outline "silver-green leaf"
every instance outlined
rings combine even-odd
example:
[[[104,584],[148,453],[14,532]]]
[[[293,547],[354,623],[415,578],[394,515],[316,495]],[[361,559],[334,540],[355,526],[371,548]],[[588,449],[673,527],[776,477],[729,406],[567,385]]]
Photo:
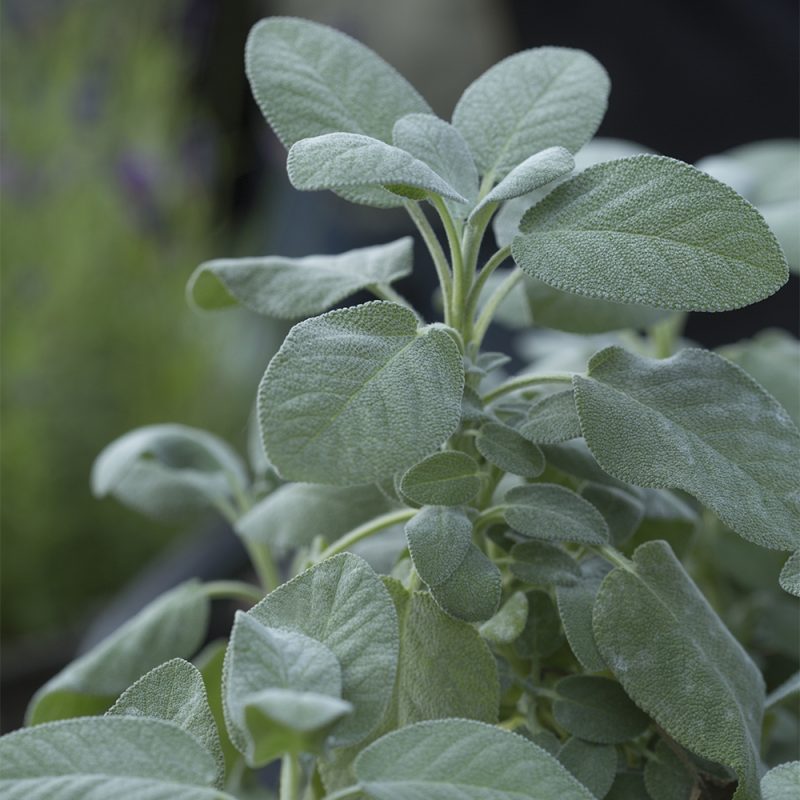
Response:
[[[563,183],[525,214],[511,250],[516,263],[528,274],[558,289],[624,303],[636,303],[677,310],[718,311],[733,309],[761,300],[777,291],[788,279],[788,268],[777,241],[758,212],[731,189],[685,163],[659,156],[643,155],[600,164]]]
[[[422,509],[406,524],[405,531],[412,560],[417,571],[423,581],[430,587],[437,586],[450,578],[466,556],[472,541],[473,526],[463,509],[431,506]]]
[[[321,562],[269,594],[247,613],[264,626],[299,633],[316,640],[329,649],[338,660],[341,668],[342,699],[353,705],[353,712],[338,724],[330,740],[330,746],[338,747],[353,744],[367,736],[379,723],[391,698],[398,656],[398,636],[397,617],[393,603],[381,580],[361,557],[345,553]]]
[[[200,583],[192,581],[181,585],[159,597],[91,650],[70,664],[38,690],[28,707],[26,721],[33,725],[54,720],[101,713],[110,707],[118,696],[146,672],[172,658],[190,658],[199,648],[204,640],[211,604]]]
[[[605,521],[601,515],[591,504],[575,493],[564,487],[553,484],[541,483],[514,487],[504,497],[504,518],[513,529],[524,536],[545,541],[579,542],[586,544],[602,544],[608,540],[609,532]]]
[[[278,471],[287,479],[347,486],[378,481],[410,466],[437,449],[456,430],[460,417],[464,378],[463,363],[457,346],[448,333],[436,326],[418,329],[414,312],[393,303],[375,302],[336,311],[299,323],[293,328],[269,366],[259,388],[259,415],[266,452]]]
[[[699,756],[733,768],[740,777],[736,800],[759,797],[759,748],[764,700],[764,686],[760,671],[717,616],[665,542],[655,541],[639,546],[630,566],[616,568],[604,579],[594,607],[593,624],[595,639],[602,656],[629,696],[677,742]]]
[[[259,314],[282,319],[301,319],[324,312],[350,295],[372,286],[384,287],[410,274],[412,270],[413,242],[412,237],[404,237],[391,243],[355,249],[336,255],[314,255],[301,258],[289,258],[277,256],[235,259],[218,259],[201,264],[192,275],[187,286],[187,296],[196,307],[204,309],[224,308],[238,303]]]
[[[467,200],[426,164],[405,151],[368,136],[346,133],[330,133],[296,142],[289,151],[287,169],[290,181],[296,189],[311,191],[330,189],[338,190],[362,187],[399,187],[412,190],[407,196],[418,197],[413,190],[421,190],[420,199],[430,192],[465,204]]]
[[[216,783],[220,786],[225,773],[225,763],[218,731],[209,703],[203,677],[196,667],[182,658],[172,659],[149,671],[123,692],[106,714],[110,716],[128,716],[161,719],[176,724],[192,736],[214,757],[218,768]]]
[[[575,406],[572,389],[554,393],[538,399],[530,406],[526,420],[518,429],[520,434],[528,440],[540,444],[558,444],[581,436],[580,424]]]
[[[574,160],[570,152],[563,147],[550,147],[528,157],[509,172],[474,208],[470,214],[470,220],[474,219],[487,206],[524,195],[549,183],[571,172],[574,167]]]
[[[495,644],[510,644],[521,634],[524,629],[528,614],[528,600],[526,594],[521,591],[516,591],[510,596],[496,613],[479,627],[479,632],[482,637]]]
[[[603,469],[621,480],[641,486],[682,489],[698,498],[741,536],[763,546],[778,549],[795,549],[800,541],[800,434],[784,409],[741,369],[709,351],[686,350],[667,360],[654,360],[632,354],[616,346],[600,351],[589,363],[588,377],[573,378],[577,408],[586,442]]]
[[[217,770],[215,759],[195,738],[174,723],[157,719],[120,716],[83,718],[59,721],[22,729],[0,738],[0,795],[9,800],[84,800],[88,798],[122,797],[133,800],[233,800],[231,796],[213,788]]]
[[[543,453],[536,445],[509,427],[500,423],[490,422],[482,426],[475,441],[476,448],[486,460],[506,472],[528,478],[538,477],[544,469],[545,462]]]
[[[412,467],[402,476],[399,487],[402,494],[415,503],[422,505],[454,506],[466,504],[479,492],[481,481],[478,464],[471,456],[459,451],[444,451],[432,455]]]
[[[787,592],[796,596],[800,597],[800,548],[788,558],[782,569],[779,578],[780,586]]]
[[[800,761],[794,761],[778,765],[765,774],[761,781],[761,788],[764,800],[795,800],[800,790]]]
[[[225,441],[205,431],[177,424],[158,424],[133,430],[108,445],[95,460],[91,475],[92,492],[98,497],[111,495],[124,504],[140,512],[162,520],[180,519],[187,514],[212,507],[216,502],[227,498],[249,483],[245,467],[240,458]]]
[[[497,610],[501,599],[501,576],[499,568],[474,544],[470,542],[465,556],[453,572],[447,579],[431,588],[431,594],[441,608],[453,617],[468,622],[482,622],[492,617]]]
[[[592,794],[583,786],[552,756],[526,739],[480,722],[452,719],[419,723],[388,734],[365,749],[355,761],[354,769],[362,792],[374,800],[463,800],[468,797],[483,800],[534,800],[557,797],[561,800],[592,800]]]
[[[511,550],[511,557],[513,561],[510,566],[511,571],[516,577],[524,582],[536,585],[570,586],[576,584],[581,576],[581,571],[577,562],[559,546],[537,541],[526,541],[514,545]]]
[[[531,155],[552,146],[562,146],[574,153],[592,137],[604,114],[609,90],[609,79],[603,67],[591,56],[580,50],[552,47],[541,47],[515,54],[496,64],[470,85],[459,100],[453,114],[453,123],[469,144],[481,174],[501,179]]]
[[[479,182],[478,172],[468,145],[457,129],[448,123],[431,114],[411,114],[403,117],[395,123],[392,136],[393,143],[427,165],[466,199],[466,204],[451,200],[446,201],[448,207],[455,218],[462,219],[468,214],[477,197]]]

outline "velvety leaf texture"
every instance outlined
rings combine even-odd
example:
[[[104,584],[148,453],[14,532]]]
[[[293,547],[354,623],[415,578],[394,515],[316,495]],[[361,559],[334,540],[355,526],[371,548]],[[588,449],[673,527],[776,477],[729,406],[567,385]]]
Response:
[[[559,798],[563,800],[592,800],[592,794],[575,779],[557,760],[540,748],[519,736],[482,723],[462,719],[419,723],[386,735],[362,752],[355,762],[355,772],[364,793],[375,800],[463,800],[468,797],[477,800],[538,800],[542,798]]]
[[[581,572],[578,563],[560,547],[543,542],[533,541],[528,541],[514,545],[511,550],[511,556],[514,561],[510,566],[512,573],[522,581],[536,585],[574,585],[581,578]]]
[[[429,105],[397,71],[366,46],[346,35],[327,26],[301,19],[282,17],[271,17],[256,24],[248,37],[245,54],[246,70],[254,96],[263,114],[287,149],[298,140],[333,132],[347,132],[371,136],[386,142],[391,141],[392,128],[396,119],[411,113],[432,113]],[[383,206],[400,205],[401,201],[382,189],[357,193],[360,200]]]
[[[211,787],[216,779],[217,767],[213,757],[194,737],[173,723],[162,720],[131,717],[90,717],[53,722],[19,730],[0,738],[0,789],[10,789],[11,796],[25,797],[46,796],[79,797],[74,788],[80,778],[90,785],[116,778],[137,778],[160,782],[197,787]],[[53,778],[66,781],[66,790],[60,795],[59,782]],[[45,795],[44,788],[57,789],[53,795]],[[31,793],[24,796],[19,789],[27,789]]]
[[[338,658],[342,672],[342,698],[353,704],[354,712],[339,724],[331,741],[332,746],[350,745],[362,739],[380,722],[390,700],[395,677],[398,653],[397,617],[393,603],[380,579],[362,559],[352,554],[341,554],[321,562],[271,593],[247,613],[265,626],[300,633],[325,645]]]
[[[695,784],[695,780],[677,754],[662,740],[657,743],[655,751],[655,758],[649,759],[645,765],[644,778],[648,793],[652,800],[690,800]]]
[[[430,456],[407,471],[403,476],[400,483],[400,491],[413,502],[425,505],[455,506],[465,504],[477,494],[481,483],[478,464],[468,455],[459,451],[445,451]]]
[[[512,255],[523,271],[559,289],[619,302],[638,303],[677,310],[720,311],[741,307],[771,295],[787,281],[788,269],[779,246],[760,214],[731,189],[684,163],[660,156],[643,155],[597,165],[562,184],[524,215],[520,234],[513,240]]]
[[[741,536],[763,546],[779,549],[795,549],[800,539],[800,434],[786,412],[741,369],[711,352],[687,349],[667,360],[653,360],[635,355],[615,346],[599,352],[589,363],[588,378],[574,377],[575,397],[583,432],[590,449],[605,470],[621,480],[641,486],[682,489],[698,498]]]
[[[572,171],[574,165],[574,161],[569,151],[562,147],[550,147],[529,157],[512,169],[475,207],[470,215],[470,219],[474,218],[480,211],[490,204],[502,202],[528,193]]]
[[[601,799],[607,794],[613,783],[616,772],[618,759],[616,750],[613,746],[596,744],[582,740],[576,737],[570,737],[560,748],[557,754],[558,760],[584,785],[590,789],[595,798]]]
[[[202,646],[207,627],[210,603],[199,582],[190,581],[160,596],[91,650],[71,663],[36,692],[28,708],[26,723],[35,724],[72,717],[101,713],[110,706],[119,694],[150,669],[172,658],[189,658]]]
[[[608,528],[602,516],[592,505],[572,491],[558,485],[541,483],[514,487],[505,496],[505,520],[515,531],[532,538],[547,541],[581,542],[591,544],[600,544],[608,541]]]
[[[176,424],[159,424],[136,429],[115,440],[102,451],[93,464],[91,476],[92,492],[98,497],[112,495],[124,504],[152,517],[169,521],[183,518],[185,514],[212,507],[216,499],[231,496],[234,485],[247,486],[248,480],[243,463],[226,442],[208,432]]]
[[[559,724],[572,734],[586,741],[604,744],[618,744],[636,738],[647,729],[650,720],[627,696],[619,683],[604,677],[587,675],[573,675],[560,680],[554,688],[559,697],[553,705],[554,717]]]
[[[519,433],[531,442],[543,444],[557,444],[581,436],[580,424],[575,406],[572,389],[553,393],[535,401],[529,409],[527,419],[519,428]]]
[[[108,711],[106,715],[155,718],[174,723],[191,735],[214,757],[218,767],[217,782],[221,786],[225,770],[225,764],[215,720],[211,710],[202,675],[196,667],[183,659],[172,659],[145,674],[122,694]]]
[[[421,509],[404,527],[412,560],[417,571],[423,581],[429,586],[437,586],[450,578],[466,556],[472,542],[472,534],[473,526],[463,509],[450,508],[439,506],[432,506]]]
[[[636,550],[631,568],[616,567],[604,580],[595,603],[593,624],[596,642],[608,666],[637,705],[649,714],[673,739],[697,755],[733,768],[740,778],[736,798],[759,798],[759,748],[765,688],[760,672],[703,597],[664,541],[646,543]]]
[[[270,257],[234,259],[219,259],[203,263],[193,273],[187,288],[188,297],[197,307],[205,309],[223,308],[238,303],[255,312],[270,317],[286,319],[301,319],[324,312],[347,297],[371,286],[385,286],[410,274],[412,269],[413,241],[412,237],[404,237],[392,243],[356,249],[337,255],[314,255],[301,258]]]
[[[357,134],[331,133],[298,141],[290,149],[287,162],[287,170],[291,184],[299,190],[343,189],[366,186],[394,186],[407,187],[433,193],[461,202],[467,201],[428,166],[405,151],[374,138]]]
[[[609,79],[602,66],[584,51],[554,47],[540,47],[512,55],[492,67],[469,86],[458,102],[453,114],[453,123],[468,142],[482,175],[491,174],[499,180],[530,156],[550,146],[562,146],[574,153],[592,137],[604,114],[609,90]]]
[[[426,164],[467,200],[466,204],[448,199],[447,204],[454,217],[461,219],[468,213],[478,194],[479,180],[477,169],[466,141],[455,127],[433,115],[427,114],[412,114],[401,118],[395,124],[393,132],[393,144]]]
[[[599,510],[606,521],[609,529],[612,543],[618,547],[627,542],[635,532],[644,518],[645,508],[643,503],[626,491],[614,487],[591,483],[587,483],[581,487],[581,495]]]
[[[479,631],[482,637],[495,644],[510,644],[523,632],[528,614],[528,600],[524,592],[518,590],[510,596],[495,615],[481,625]]]
[[[342,485],[374,482],[409,467],[438,448],[457,427],[460,417],[464,378],[462,359],[454,340],[438,326],[418,329],[414,313],[393,303],[377,302],[331,312],[295,325],[271,362],[259,387],[259,414],[266,453],[283,477],[292,480]]]
[[[787,560],[782,569],[780,574],[779,581],[782,588],[787,592],[796,596],[800,597],[800,550],[798,550]]]
[[[761,783],[761,787],[763,795],[763,800],[795,800],[800,790],[800,760],[782,764],[772,769],[763,776]]]
[[[330,543],[362,523],[387,511],[391,505],[375,485],[343,487],[314,484],[289,483],[281,486],[258,502],[235,522],[236,533],[249,541],[267,545],[273,553],[280,556],[311,543],[315,537],[321,536]]]
[[[489,422],[482,427],[475,441],[477,449],[486,460],[508,473],[529,478],[536,477],[542,473],[545,465],[544,456],[539,448],[508,426],[493,422]]]
[[[431,594],[442,609],[452,616],[468,622],[482,622],[492,617],[497,610],[501,597],[501,573],[497,567],[475,544],[470,543],[465,556],[448,579],[431,588]]]

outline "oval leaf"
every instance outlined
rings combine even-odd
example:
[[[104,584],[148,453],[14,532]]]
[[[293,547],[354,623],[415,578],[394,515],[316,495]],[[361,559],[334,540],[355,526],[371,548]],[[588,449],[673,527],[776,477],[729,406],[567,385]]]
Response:
[[[470,220],[490,204],[497,203],[524,195],[549,183],[573,170],[575,162],[570,152],[562,147],[550,147],[527,158],[504,177],[480,202],[470,214]]]
[[[501,575],[497,566],[474,544],[470,542],[465,557],[453,572],[448,579],[431,588],[431,594],[441,608],[453,617],[469,622],[483,622],[493,616],[497,610],[501,597]]]
[[[344,189],[363,186],[380,187],[385,186],[418,189],[424,193],[432,193],[466,204],[466,199],[462,196],[428,166],[405,151],[374,138],[357,134],[331,133],[298,141],[290,149],[287,162],[288,177],[293,186],[300,190]],[[413,190],[408,196],[417,197]]]
[[[524,592],[518,591],[513,593],[497,612],[496,614],[480,626],[479,632],[482,637],[495,644],[510,644],[521,634],[524,629],[528,614],[528,600]]]
[[[475,441],[476,448],[486,460],[506,472],[528,478],[536,477],[543,472],[545,464],[544,455],[538,447],[511,428],[502,424],[489,422],[482,427]]]
[[[356,760],[354,767],[362,791],[373,800],[418,800],[423,797],[439,800],[463,800],[466,796],[485,800],[537,800],[544,797],[565,800],[592,800],[593,796],[552,756],[522,737],[479,722],[456,719],[419,723],[388,734],[366,748]]]
[[[711,352],[689,349],[663,361],[633,355],[618,347],[604,349],[590,360],[587,378],[574,377],[577,408],[586,442],[603,469],[621,480],[641,486],[681,489],[695,496],[741,536],[763,546],[778,549],[795,549],[800,541],[800,434],[784,409],[741,369]]]
[[[128,716],[161,719],[175,724],[196,739],[215,759],[218,770],[216,784],[221,785],[225,772],[225,762],[215,720],[210,707],[203,677],[196,667],[183,659],[177,658],[168,661],[148,672],[122,693],[113,706],[105,713],[109,716]]]
[[[560,145],[574,153],[592,137],[604,114],[610,85],[606,71],[592,56],[580,50],[552,47],[541,47],[515,54],[496,64],[470,85],[459,100],[453,114],[453,122],[469,144],[482,175],[490,174],[500,179],[531,155],[552,146]]]
[[[202,263],[190,278],[187,288],[188,299],[198,308],[211,309],[227,307],[237,303],[259,314],[284,319],[301,319],[324,312],[347,297],[371,286],[386,286],[412,272],[413,241],[412,237],[404,237],[392,243],[356,249],[337,255],[316,255],[299,258],[271,257],[234,259],[219,259]]]
[[[665,542],[655,541],[639,546],[629,568],[616,567],[604,580],[596,600],[593,618],[594,637],[606,663],[635,703],[656,721],[673,739],[697,755],[733,768],[740,778],[736,798],[758,797],[759,749],[765,688],[760,672],[711,608]]]
[[[380,721],[389,702],[394,684],[398,653],[397,617],[393,603],[381,580],[360,557],[345,553],[323,561],[272,592],[247,613],[264,626],[300,633],[325,645],[338,660],[341,668],[342,699],[352,703],[355,711],[337,726],[330,742],[335,747],[353,744],[367,736]]]
[[[400,491],[412,501],[421,505],[455,506],[465,504],[477,494],[481,483],[478,465],[469,455],[458,451],[445,451],[430,456],[407,471],[400,481]]]
[[[527,419],[519,428],[520,434],[531,442],[542,444],[558,444],[581,436],[581,430],[572,390],[567,390],[553,393],[535,401],[531,406],[528,412]]]
[[[558,759],[581,783],[591,790],[595,798],[604,798],[611,788],[616,774],[618,759],[616,748],[610,745],[596,744],[584,741],[576,737],[570,737],[560,748],[557,754]]]
[[[527,583],[538,585],[563,585],[568,586],[576,584],[581,576],[580,568],[577,562],[560,547],[543,542],[533,541],[528,541],[513,545],[511,555],[513,562],[510,566],[511,572],[519,579]]]
[[[637,303],[676,310],[721,311],[748,305],[775,293],[788,279],[788,269],[778,243],[759,213],[733,190],[688,165],[662,156],[643,155],[597,165],[560,185],[541,202],[525,214],[511,250],[515,261],[526,273],[558,289],[624,303]]]
[[[28,708],[26,722],[31,725],[71,717],[97,714],[105,711],[124,690],[152,668],[172,658],[189,658],[199,649],[205,637],[211,605],[200,582],[191,581],[179,586],[156,599],[94,648],[70,664],[37,691]]]
[[[447,200],[448,207],[455,218],[463,220],[478,195],[479,181],[477,169],[467,143],[455,127],[431,114],[412,114],[401,118],[395,124],[392,136],[394,145],[404,150],[427,165],[467,200],[466,204]]]
[[[436,586],[449,579],[465,557],[472,541],[473,525],[462,509],[454,509],[443,507],[427,507],[420,510],[404,527],[411,557],[415,568],[423,581],[429,586]]]
[[[764,800],[794,800],[800,790],[800,761],[794,761],[778,765],[765,774],[760,782]]]
[[[579,542],[589,544],[601,544],[607,542],[609,533],[605,520],[593,506],[574,492],[561,486],[543,483],[513,487],[504,497],[504,519],[515,531],[531,538],[549,541]]]
[[[650,724],[649,718],[631,701],[617,681],[600,676],[574,675],[560,680],[555,687],[558,698],[553,705],[554,717],[559,724],[572,734],[586,741],[604,744],[620,744],[635,738],[644,732]]]
[[[162,520],[180,519],[188,513],[213,507],[215,500],[232,496],[235,487],[246,487],[249,482],[245,468],[240,458],[225,441],[205,431],[177,424],[160,424],[136,429],[115,440],[102,451],[93,464],[91,476],[92,492],[98,497],[112,495],[122,503],[140,512]]]
[[[454,341],[443,329],[433,326],[419,330],[414,312],[393,303],[375,302],[328,313],[295,325],[268,367],[259,389],[259,413],[266,454],[284,477],[291,480],[343,485],[374,482],[407,468],[438,448],[458,426],[464,378],[462,359]]]

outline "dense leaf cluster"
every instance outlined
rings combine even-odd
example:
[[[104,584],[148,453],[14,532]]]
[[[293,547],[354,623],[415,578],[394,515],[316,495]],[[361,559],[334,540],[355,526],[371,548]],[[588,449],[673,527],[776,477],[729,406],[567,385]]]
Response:
[[[41,688],[28,711],[30,726],[0,740],[0,787],[5,797],[230,798],[267,796],[251,784],[256,769],[282,758],[281,800],[370,797],[374,800],[708,800],[726,790],[739,800],[786,798],[800,782],[800,762],[788,763],[796,716],[785,705],[798,698],[794,648],[759,644],[732,615],[722,619],[730,584],[718,572],[755,590],[784,619],[797,613],[779,586],[800,596],[800,435],[794,406],[796,342],[771,334],[729,350],[727,357],[679,342],[683,311],[728,309],[759,301],[787,280],[787,262],[763,216],[731,188],[701,171],[660,155],[624,155],[586,168],[586,147],[605,111],[609,81],[602,67],[585,52],[544,47],[508,57],[468,87],[448,123],[374,53],[342,34],[299,19],[273,18],[257,24],[247,44],[247,69],[256,99],[288,151],[288,172],[294,186],[306,190],[331,189],[350,201],[406,208],[431,252],[439,279],[445,321],[427,323],[390,286],[411,271],[411,239],[332,256],[215,260],[199,266],[189,284],[190,300],[202,309],[241,304],[261,314],[298,320],[260,382],[251,470],[217,437],[173,424],[138,430],[110,445],[97,460],[92,487],[159,518],[206,505],[224,513],[248,547],[263,586],[226,582],[181,585]],[[539,335],[531,369],[508,377],[504,355],[481,351],[484,333],[495,318],[602,336]],[[238,613],[228,640],[197,653],[206,635],[210,600],[232,596],[250,607]],[[479,270],[479,245],[496,211],[497,252]],[[344,298],[366,288],[379,299],[329,311]],[[448,255],[422,209],[426,201],[439,213]],[[764,677],[788,679],[767,697]],[[276,561],[296,576],[284,584]]]

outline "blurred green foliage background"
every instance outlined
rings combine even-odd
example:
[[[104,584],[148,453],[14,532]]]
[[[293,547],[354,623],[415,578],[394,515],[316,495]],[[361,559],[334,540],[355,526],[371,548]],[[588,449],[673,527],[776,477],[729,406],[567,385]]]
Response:
[[[253,385],[249,370],[224,359],[242,320],[201,317],[190,311],[183,298],[185,282],[196,263],[225,251],[227,231],[215,219],[211,190],[221,168],[215,126],[187,89],[187,64],[173,22],[186,3],[144,0],[131,4],[86,0],[67,2],[11,1],[4,3],[2,34],[2,319],[2,637],[7,640],[80,623],[104,596],[118,589],[165,541],[177,533],[90,496],[88,478],[93,459],[108,442],[135,426],[172,420],[207,428],[241,444]]]

